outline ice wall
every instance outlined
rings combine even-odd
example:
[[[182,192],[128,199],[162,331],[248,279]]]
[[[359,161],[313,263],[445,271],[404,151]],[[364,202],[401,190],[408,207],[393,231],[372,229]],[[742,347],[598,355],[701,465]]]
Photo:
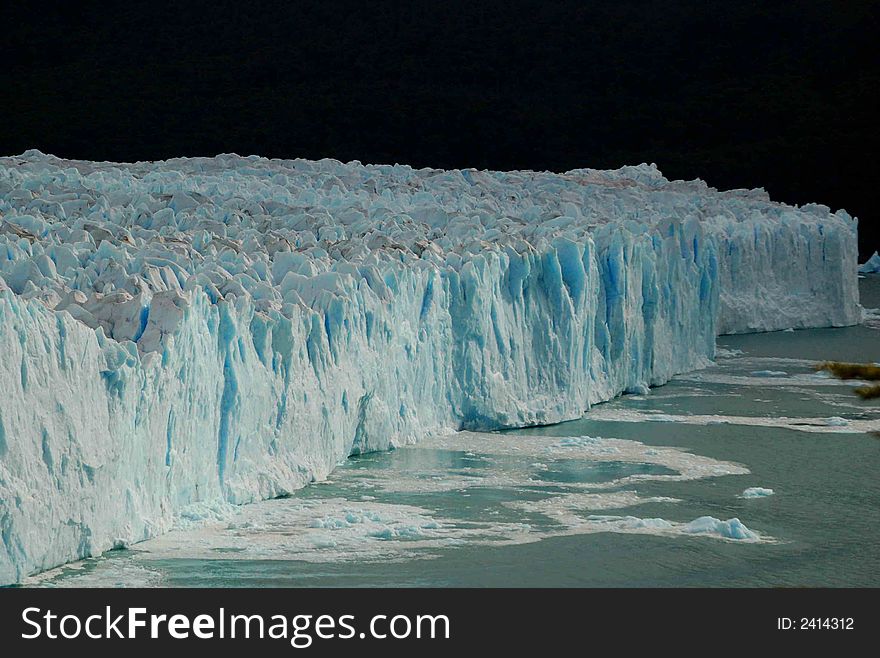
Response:
[[[213,506],[278,496],[324,476],[346,455],[412,441],[429,432],[520,426],[578,418],[592,403],[667,381],[673,374],[703,366],[713,355],[716,332],[856,323],[855,221],[818,205],[800,209],[771,203],[761,192],[717,192],[699,182],[669,182],[652,166],[550,173],[451,171],[223,156],[128,165],[66,161],[30,152],[0,162],[0,583],[15,582],[30,573],[160,534],[181,518],[203,515]]]
[[[721,300],[717,331],[721,334],[828,326],[839,327],[859,323],[859,300],[857,284],[857,251],[856,222],[843,211],[831,216],[826,206],[811,204],[797,209],[774,203],[762,219],[751,210],[740,209],[738,216],[717,216],[712,224],[719,251]],[[769,198],[762,190],[740,194],[769,202]]]

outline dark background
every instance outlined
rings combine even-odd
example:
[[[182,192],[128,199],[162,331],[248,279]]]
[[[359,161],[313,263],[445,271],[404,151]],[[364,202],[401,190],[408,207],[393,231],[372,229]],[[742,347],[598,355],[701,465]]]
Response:
[[[701,178],[719,188],[764,186],[775,199],[792,203],[821,202],[859,216],[861,259],[880,247],[877,178],[872,162],[878,155],[878,56],[872,51],[880,31],[878,2],[707,2],[441,2],[426,3],[320,2],[189,2],[163,7],[156,3],[118,7],[70,2],[58,10],[36,2],[0,8],[0,154],[12,155],[33,147],[66,158],[127,161],[231,152],[278,157],[334,158],[440,167],[565,169],[655,162],[669,178]]]

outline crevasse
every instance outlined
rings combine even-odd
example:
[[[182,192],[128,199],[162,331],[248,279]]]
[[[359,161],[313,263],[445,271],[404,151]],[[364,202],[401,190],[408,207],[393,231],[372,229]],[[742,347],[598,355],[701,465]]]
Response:
[[[163,533],[179,519],[221,503],[243,503],[282,495],[326,475],[347,455],[412,442],[430,432],[525,426],[577,418],[594,404],[626,391],[641,391],[711,360],[717,333],[855,324],[859,319],[855,219],[817,204],[798,208],[772,203],[763,191],[718,192],[700,181],[670,182],[651,164],[611,171],[531,172],[454,171],[230,156],[125,164],[68,161],[30,151],[0,163],[0,583]]]

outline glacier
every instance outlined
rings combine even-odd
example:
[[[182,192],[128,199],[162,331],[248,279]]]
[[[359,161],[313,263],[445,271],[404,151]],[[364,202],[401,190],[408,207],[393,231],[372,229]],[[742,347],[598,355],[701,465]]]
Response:
[[[880,273],[880,252],[875,251],[871,257],[864,263],[859,266],[858,271],[862,274],[867,274]]]
[[[857,284],[857,220],[818,204],[796,207],[772,202],[763,190],[717,191],[701,181],[668,181],[654,165],[565,172],[446,170],[230,155],[127,164],[74,161],[29,151],[0,161],[0,582],[17,583],[29,574],[156,536],[215,507],[282,496],[326,475],[346,456],[410,443],[429,434],[538,425],[578,418],[592,405],[625,392],[639,393],[713,360],[717,334],[856,324],[860,319]]]

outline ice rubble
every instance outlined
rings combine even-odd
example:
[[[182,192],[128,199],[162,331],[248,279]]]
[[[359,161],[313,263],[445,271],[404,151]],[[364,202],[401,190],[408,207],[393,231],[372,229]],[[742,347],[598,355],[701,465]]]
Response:
[[[225,504],[208,518],[176,525],[172,531],[136,545],[136,551],[91,562],[89,569],[63,568],[25,579],[25,583],[54,586],[161,585],[163,565],[169,561],[211,560],[274,561],[385,563],[437,559],[447,550],[525,544],[551,538],[608,532],[675,537],[696,536],[726,541],[745,539],[769,544],[777,540],[766,534],[732,537],[726,531],[742,525],[734,518],[695,534],[695,522],[626,516],[587,518],[592,514],[633,514],[644,504],[674,514],[679,498],[640,494],[636,489],[647,483],[673,483],[750,473],[746,467],[666,446],[652,446],[631,440],[599,437],[460,432],[426,437],[414,445],[403,446],[393,458],[351,462],[335,470],[321,491],[240,506]],[[602,465],[603,477],[566,478],[564,489],[553,475],[576,464]]]
[[[673,374],[702,366],[713,356],[715,333],[851,324],[859,321],[855,219],[817,204],[798,208],[772,203],[762,190],[718,192],[700,181],[668,182],[653,165],[565,173],[454,171],[233,156],[128,164],[68,161],[32,151],[0,160],[0,516],[0,583],[164,532],[187,506],[219,500],[240,503],[276,496],[323,477],[346,455],[412,441],[429,432],[530,425],[575,418],[596,401],[666,382]]]

